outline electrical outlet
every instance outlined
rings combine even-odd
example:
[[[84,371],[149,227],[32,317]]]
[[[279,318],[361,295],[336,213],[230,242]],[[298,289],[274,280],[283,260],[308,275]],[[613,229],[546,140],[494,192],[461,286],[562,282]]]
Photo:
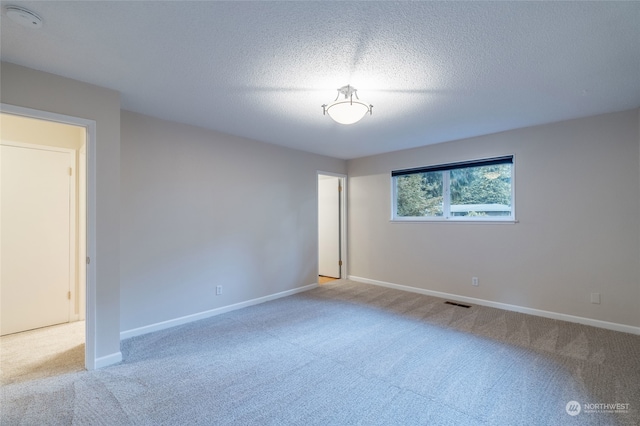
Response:
[[[591,293],[591,303],[596,304],[600,304],[600,293]]]
[[[479,282],[478,277],[472,277],[472,286],[479,286]]]
[[[222,295],[222,287],[223,286],[220,285],[216,286],[216,295]]]

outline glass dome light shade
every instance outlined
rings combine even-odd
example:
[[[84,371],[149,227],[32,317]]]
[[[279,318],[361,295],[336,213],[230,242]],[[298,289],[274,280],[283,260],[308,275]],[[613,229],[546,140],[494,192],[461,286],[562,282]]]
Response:
[[[332,119],[338,123],[347,125],[355,123],[361,120],[366,113],[370,112],[370,106],[358,100],[346,99],[339,101],[333,103],[326,108],[326,111]]]

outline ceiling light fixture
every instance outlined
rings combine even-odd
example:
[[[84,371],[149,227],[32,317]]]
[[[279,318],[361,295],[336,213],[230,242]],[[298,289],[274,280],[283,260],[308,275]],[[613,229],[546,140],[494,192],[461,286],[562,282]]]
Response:
[[[42,28],[42,19],[38,15],[33,12],[29,10],[19,6],[10,5],[5,7],[5,15],[15,22],[25,27],[30,28]]]
[[[362,119],[367,113],[372,114],[373,105],[367,104],[359,100],[357,94],[357,90],[349,85],[338,88],[338,95],[332,104],[322,104],[322,106],[324,115],[328,114],[332,119],[338,123],[347,125],[355,123]],[[344,95],[344,99],[340,100],[339,101],[340,95]]]

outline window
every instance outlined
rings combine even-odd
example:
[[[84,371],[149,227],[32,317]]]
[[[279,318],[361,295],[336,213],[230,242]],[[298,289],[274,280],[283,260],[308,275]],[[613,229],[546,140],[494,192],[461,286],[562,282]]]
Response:
[[[511,221],[515,220],[513,204],[514,195],[513,178],[513,156],[503,157],[422,167],[418,168],[392,171],[393,195],[393,210],[392,219],[400,221],[441,220],[486,221]]]

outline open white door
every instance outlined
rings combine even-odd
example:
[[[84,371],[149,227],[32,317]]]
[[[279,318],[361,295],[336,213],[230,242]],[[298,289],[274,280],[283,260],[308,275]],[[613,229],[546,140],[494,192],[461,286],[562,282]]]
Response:
[[[318,175],[318,212],[319,234],[319,275],[334,278],[341,278],[340,269],[340,248],[341,238],[340,219],[341,215],[340,204],[341,195],[340,192],[340,178],[334,176]]]
[[[70,173],[75,163],[70,151],[43,148],[39,149],[5,145],[0,145],[0,161],[1,175],[0,179],[1,241],[1,302],[0,334],[4,335],[70,321],[70,309],[69,295],[71,280],[70,211]]]

